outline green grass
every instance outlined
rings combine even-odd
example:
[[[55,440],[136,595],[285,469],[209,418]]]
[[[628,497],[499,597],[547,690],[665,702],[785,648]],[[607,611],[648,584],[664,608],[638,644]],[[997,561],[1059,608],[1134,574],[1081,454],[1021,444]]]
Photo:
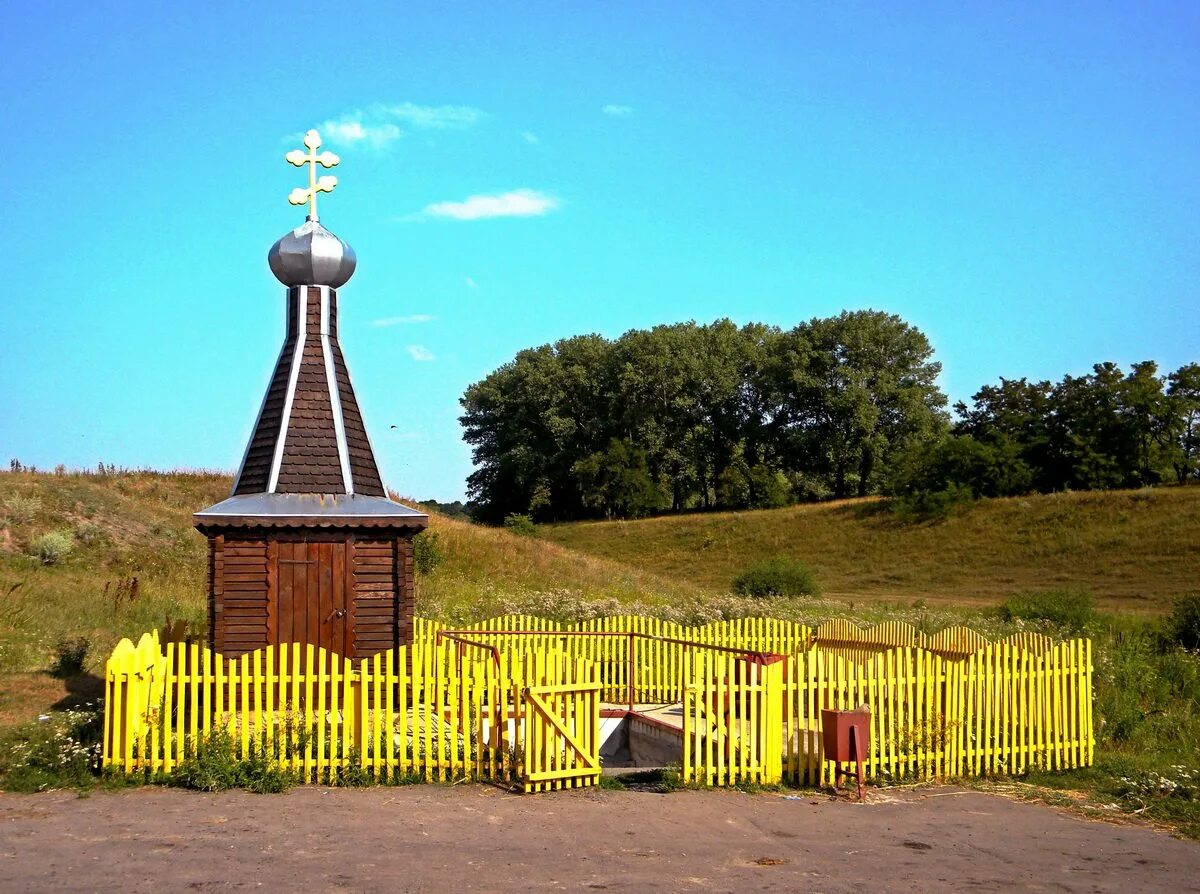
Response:
[[[1103,616],[1091,623],[1086,631],[1096,643],[1095,704],[1097,751],[1095,767],[1068,773],[1030,773],[1024,780],[1031,794],[1054,801],[1054,795],[1069,795],[1065,803],[1101,816],[1134,816],[1161,824],[1200,840],[1200,653],[1187,651],[1166,640],[1162,623],[1153,619]]]
[[[0,473],[0,574],[0,674],[48,668],[58,641],[85,636],[91,644],[86,670],[97,671],[116,641],[162,625],[167,617],[203,623],[205,542],[191,527],[191,513],[228,495],[229,479],[223,475],[132,473],[108,476]],[[50,531],[70,532],[73,545],[68,555],[47,566],[31,552],[40,537]],[[13,503],[38,506],[31,516],[18,521],[5,511]]]
[[[1084,590],[1094,594],[1101,609],[1154,613],[1167,612],[1172,598],[1195,587],[1200,577],[1200,487],[1046,495],[981,501],[962,513],[934,523],[907,523],[896,518],[883,501],[871,499],[794,506],[781,509],[672,516],[634,521],[590,522],[540,526],[540,537],[561,546],[596,557],[618,561],[661,577],[684,581],[712,593],[728,593],[735,577],[762,559],[783,554],[811,566],[827,598],[985,606],[1025,592],[1049,590]]]
[[[84,637],[91,644],[84,669],[96,673],[117,641],[162,626],[168,617],[203,628],[206,542],[191,526],[192,513],[229,495],[230,478],[223,474],[131,472],[103,476],[79,474],[57,475],[24,472],[0,474],[0,726],[9,715],[6,704],[24,693],[44,693],[48,685],[15,678],[51,668],[59,642]],[[451,621],[469,621],[509,610],[567,617],[583,612],[606,613],[624,605],[657,606],[686,603],[704,595],[698,587],[526,537],[434,514],[430,521],[446,557],[433,574],[418,579],[418,611]],[[69,531],[73,548],[54,564],[45,564],[34,552],[45,533]]]

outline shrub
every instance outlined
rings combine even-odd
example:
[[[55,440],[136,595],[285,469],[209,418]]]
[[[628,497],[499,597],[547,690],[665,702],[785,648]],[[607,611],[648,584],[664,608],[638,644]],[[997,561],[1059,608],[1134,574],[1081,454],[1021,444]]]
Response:
[[[441,546],[438,532],[427,529],[416,535],[413,542],[413,548],[414,566],[417,573],[423,575],[432,574],[445,558],[445,554]]]
[[[33,542],[33,554],[44,565],[54,565],[63,560],[73,549],[73,540],[69,533],[62,531],[53,531],[42,535]]]
[[[940,490],[932,491],[918,490],[892,499],[890,505],[892,511],[901,521],[916,522],[942,520],[969,506],[974,500],[973,492],[969,486],[961,484],[950,484]]]
[[[249,756],[244,759],[237,758],[232,737],[227,730],[218,728],[197,742],[189,743],[184,760],[172,773],[168,781],[171,785],[205,791],[219,791],[231,788],[241,788],[258,793],[278,793],[286,790],[293,782],[291,775],[271,756],[263,745],[251,740]]]
[[[733,588],[736,593],[743,595],[757,597],[819,595],[820,589],[813,570],[797,560],[781,556],[777,556],[747,568],[734,579]]]
[[[1168,620],[1168,631],[1172,640],[1185,648],[1192,650],[1200,650],[1200,592],[1185,595],[1176,600],[1171,614]]]
[[[1095,617],[1094,598],[1085,591],[1062,589],[1024,594],[1008,599],[999,606],[999,614],[1005,620],[1044,620],[1074,632],[1082,631]]]
[[[0,743],[0,786],[7,791],[32,792],[66,788],[85,789],[93,785],[100,758],[100,741],[103,728],[103,713],[89,706],[47,716],[42,721],[23,725],[5,734]]]
[[[63,678],[75,676],[82,672],[90,646],[89,640],[85,637],[73,637],[59,640],[55,647],[55,658],[50,670],[53,676]]]
[[[504,522],[505,529],[514,534],[521,536],[535,536],[536,532],[536,526],[532,519],[529,515],[513,513],[505,517]]]
[[[28,524],[42,508],[41,499],[35,496],[25,497],[18,494],[5,499],[5,509],[7,517],[12,524]]]
[[[98,523],[87,520],[78,522],[75,526],[74,535],[76,540],[86,546],[91,546],[105,543],[108,539],[103,528]]]

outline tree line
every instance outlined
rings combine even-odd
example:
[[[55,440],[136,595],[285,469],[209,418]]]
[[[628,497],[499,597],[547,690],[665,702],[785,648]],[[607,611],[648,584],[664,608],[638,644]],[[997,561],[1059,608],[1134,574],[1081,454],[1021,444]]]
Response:
[[[1200,367],[1193,365],[1161,378],[1152,363],[1137,364],[1127,376],[1112,364],[1101,364],[1093,374],[1052,384],[1016,380],[984,388],[952,418],[936,380],[941,368],[924,333],[895,315],[874,311],[849,311],[784,330],[760,323],[683,323],[627,332],[616,340],[587,334],[525,351],[465,391],[460,419],[477,468],[467,480],[476,517],[496,523],[514,512],[543,520],[642,516],[661,512],[711,508],[751,508],[875,493],[922,494],[949,489],[981,496],[1041,490],[1118,486],[1196,477]]]
[[[1058,382],[1001,379],[998,385],[983,386],[969,404],[960,401],[954,408],[957,419],[949,433],[921,455],[909,457],[896,471],[892,489],[901,496],[927,502],[929,510],[960,499],[1014,495],[1031,492],[1128,488],[1171,482],[1183,484],[1200,480],[1200,363],[1187,364],[1164,376],[1152,360],[1133,364],[1127,373],[1112,362],[1096,364],[1089,375],[1064,377]]]

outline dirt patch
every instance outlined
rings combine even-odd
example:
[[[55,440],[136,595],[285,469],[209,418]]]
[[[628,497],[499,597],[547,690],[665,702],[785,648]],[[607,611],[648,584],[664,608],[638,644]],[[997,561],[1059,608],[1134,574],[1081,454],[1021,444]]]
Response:
[[[81,675],[65,679],[57,678],[45,672],[32,672],[0,675],[0,731],[34,719],[42,712],[52,710],[66,710],[97,702],[104,694],[104,681],[91,675]]]
[[[239,792],[208,795],[150,788],[78,799],[66,793],[35,796],[0,795],[0,891],[153,891],[201,888],[385,891],[493,891],[563,889],[662,891],[820,890],[831,891],[1025,888],[1090,891],[1198,890],[1200,846],[1149,829],[1089,822],[1056,810],[974,792],[913,793],[872,804],[726,792],[685,792],[666,795],[593,789],[524,797],[481,786],[352,790],[302,788],[281,796],[257,796]]]

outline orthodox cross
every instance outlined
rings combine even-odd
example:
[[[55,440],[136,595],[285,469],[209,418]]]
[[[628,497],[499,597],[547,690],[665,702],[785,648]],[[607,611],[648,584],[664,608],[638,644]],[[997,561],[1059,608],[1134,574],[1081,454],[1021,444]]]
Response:
[[[317,195],[321,192],[332,192],[337,184],[337,177],[328,175],[317,177],[316,170],[318,164],[325,168],[330,168],[339,164],[340,160],[336,154],[327,151],[318,155],[317,150],[321,145],[321,138],[316,130],[308,130],[303,139],[304,146],[308,149],[308,154],[298,149],[286,153],[285,160],[296,167],[309,166],[309,186],[305,188],[296,187],[289,195],[289,202],[293,205],[309,204],[308,219],[315,222],[319,219],[317,213]]]

